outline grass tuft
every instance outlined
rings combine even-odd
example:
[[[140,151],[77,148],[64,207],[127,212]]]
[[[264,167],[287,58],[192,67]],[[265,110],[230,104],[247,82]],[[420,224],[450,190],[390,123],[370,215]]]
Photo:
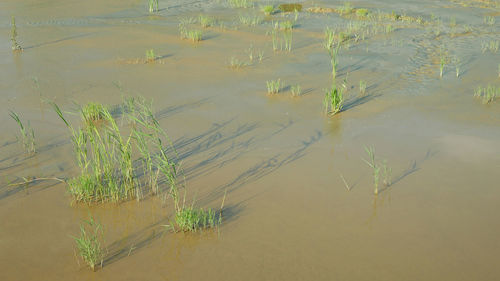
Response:
[[[267,88],[267,92],[270,96],[271,95],[279,93],[280,89],[280,79],[276,80],[274,80],[268,81],[266,82]]]
[[[78,252],[83,261],[88,264],[93,271],[96,271],[96,266],[100,264],[102,268],[104,253],[101,243],[103,235],[103,230],[102,225],[98,222],[94,220],[92,216],[90,216],[90,219],[80,224],[80,236],[78,237],[72,236],[75,241]]]
[[[10,39],[12,43],[11,49],[12,47],[12,51],[22,51],[23,49],[19,44],[17,41],[17,37],[18,33],[17,32],[17,28],[14,16],[11,16],[11,37]]]
[[[261,10],[265,15],[269,16],[273,14],[275,9],[273,5],[265,5],[260,7]]]
[[[338,89],[334,83],[330,89],[326,90],[323,102],[323,105],[325,114],[330,115],[334,115],[342,111],[344,103],[343,90],[340,86]]]

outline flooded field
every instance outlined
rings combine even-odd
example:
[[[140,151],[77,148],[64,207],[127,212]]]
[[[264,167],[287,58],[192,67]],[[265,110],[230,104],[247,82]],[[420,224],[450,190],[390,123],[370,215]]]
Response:
[[[496,280],[500,274],[500,214],[500,2],[492,0],[411,1],[407,0],[333,1],[158,0],[61,1],[3,0],[0,4],[0,192],[0,280],[462,280]],[[95,262],[86,262],[76,242],[90,217],[101,225],[97,232],[101,252]],[[94,162],[97,150],[113,161],[109,161]],[[182,225],[183,218],[201,216],[198,222]],[[78,153],[78,136],[82,137],[86,153]],[[140,147],[140,136],[149,137],[149,147]],[[89,103],[98,110],[91,116]],[[102,148],[94,148],[93,136]]]

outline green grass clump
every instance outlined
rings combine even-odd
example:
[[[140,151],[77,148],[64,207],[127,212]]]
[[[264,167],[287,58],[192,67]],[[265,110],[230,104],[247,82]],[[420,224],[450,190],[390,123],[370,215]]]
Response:
[[[85,124],[95,123],[104,119],[106,110],[105,106],[99,103],[98,103],[91,102],[80,108],[81,117]]]
[[[280,84],[281,82],[279,78],[278,80],[274,80],[268,81],[266,82],[267,88],[267,93],[270,95],[279,93],[280,89]]]
[[[343,90],[341,87],[337,88],[336,85],[333,85],[330,90],[326,90],[323,102],[323,106],[325,114],[330,115],[334,115],[342,111],[344,103]]]
[[[253,1],[249,0],[227,0],[228,3],[230,7],[235,8],[249,8],[254,6]]]
[[[147,63],[151,63],[155,61],[156,60],[156,56],[154,50],[152,49],[148,50],[146,50],[146,61]]]
[[[298,85],[295,85],[291,86],[290,90],[292,94],[293,97],[297,97],[301,96],[302,93],[300,85],[296,84]]]
[[[367,17],[369,13],[369,10],[364,8],[359,8],[361,9],[356,9],[356,15],[359,17]]]
[[[202,40],[202,38],[203,32],[200,30],[190,29],[188,28],[186,23],[185,22],[181,22],[179,25],[179,29],[180,35],[182,39],[187,39],[192,41],[193,42],[198,42]]]
[[[239,20],[242,25],[247,26],[256,26],[263,22],[261,21],[263,20],[260,16],[256,15],[244,15],[240,14],[239,16]]]
[[[12,43],[12,45],[11,47],[13,51],[22,51],[23,49],[19,44],[17,41],[17,37],[18,33],[17,34],[17,29],[14,16],[12,16],[11,19],[11,37],[10,39]]]
[[[198,20],[201,26],[205,28],[212,26],[213,26],[217,23],[216,22],[215,18],[209,16],[203,15],[199,15]]]
[[[201,229],[211,228],[215,227],[218,223],[216,215],[216,212],[211,209],[205,210],[201,209],[196,209],[192,207],[187,207],[181,208],[176,212],[175,217],[175,221],[177,228],[181,231],[186,232],[190,231],[195,232]]]
[[[483,104],[488,104],[494,101],[499,97],[500,97],[500,87],[496,87],[489,85],[488,86],[488,87],[483,88],[479,85],[474,92],[474,97],[481,99]]]
[[[481,42],[481,49],[484,54],[486,51],[490,51],[492,53],[497,53],[499,49],[500,45],[500,41],[498,40],[494,40],[487,42],[485,41]]]
[[[22,143],[25,150],[28,154],[32,154],[36,153],[35,138],[34,131],[31,127],[29,121],[25,126],[22,122],[19,117],[17,113],[11,110],[9,114],[13,120],[17,123],[20,129]]]
[[[149,13],[151,13],[158,12],[159,8],[159,1],[157,0],[149,0],[148,7]]]
[[[351,14],[354,10],[354,9],[349,2],[345,2],[343,6],[339,7],[339,9],[337,10],[339,10],[341,15],[346,15]]]
[[[91,216],[89,220],[84,222],[80,226],[80,236],[78,237],[72,236],[75,241],[78,252],[83,261],[88,264],[93,271],[95,271],[95,267],[100,264],[102,268],[102,264],[104,256],[104,251],[101,245],[102,238],[103,234],[103,229],[100,223],[95,221]]]
[[[303,7],[302,4],[292,3],[288,4],[280,4],[278,7],[279,10],[283,12],[301,12]]]
[[[268,16],[273,14],[275,9],[273,5],[263,5],[265,6],[261,6],[261,10],[264,14]]]
[[[229,63],[229,67],[232,69],[239,69],[248,65],[249,65],[249,63],[242,61],[233,56],[230,60]]]
[[[152,113],[151,104],[140,98],[125,100],[122,110],[130,122],[131,128],[124,129],[119,127],[117,122],[106,107],[99,109],[102,117],[98,127],[95,122],[87,122],[84,127],[74,128],[65,118],[61,110],[56,104],[52,103],[53,108],[71,132],[71,138],[80,174],[68,180],[68,191],[75,202],[96,203],[109,201],[116,202],[131,199],[141,199],[145,194],[159,194],[158,182],[164,182],[171,188],[177,184],[178,166],[166,153],[166,149],[174,150],[168,137],[159,124]],[[144,165],[134,165],[138,161]],[[170,143],[170,147],[164,145]]]
[[[271,34],[273,49],[275,52],[279,50],[281,51],[285,50],[289,52],[291,51],[293,35],[293,23],[290,21],[285,21],[283,22],[275,22],[272,29],[270,33]]]

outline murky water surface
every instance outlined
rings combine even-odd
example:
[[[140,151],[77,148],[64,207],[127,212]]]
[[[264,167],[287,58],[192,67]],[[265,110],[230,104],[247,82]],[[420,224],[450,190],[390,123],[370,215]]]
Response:
[[[295,18],[293,14],[264,17],[258,8],[234,9],[224,1],[201,1],[159,0],[160,12],[149,16],[146,0],[80,1],[23,1],[5,0],[0,5],[0,177],[0,280],[441,280],[495,280],[499,277],[500,215],[500,101],[485,105],[472,96],[477,86],[500,86],[500,52],[481,46],[500,40],[500,4],[495,1],[355,1],[351,7],[366,8],[376,15],[397,15],[415,20],[365,19],[333,13],[311,13],[309,7],[336,8],[344,4],[339,1],[304,1],[295,26],[291,52],[274,52],[270,33],[272,22]],[[71,207],[65,184],[43,180],[29,185],[10,185],[32,177],[54,177],[69,178],[78,174],[67,129],[44,100],[53,100],[69,112],[90,101],[117,106],[124,96],[137,95],[153,99],[157,118],[172,139],[184,166],[189,200],[196,196],[196,206],[218,208],[227,189],[223,223],[218,230],[199,233],[172,233],[164,228],[172,218],[172,203],[153,196],[139,202]],[[343,112],[330,118],[321,113],[324,90],[331,85],[330,59],[322,45],[325,26],[356,34],[339,53],[337,84],[345,83],[346,104]],[[93,272],[77,260],[72,236],[79,233],[79,223],[91,213],[104,224],[107,253],[103,268]],[[203,40],[196,44],[181,39],[177,30],[180,19],[212,14],[220,23],[203,30]],[[392,184],[374,196],[372,171],[362,159],[367,157],[364,146],[374,146],[377,157],[392,168]],[[28,157],[17,140],[18,128],[8,115],[8,110],[14,110],[35,129],[38,154]],[[10,52],[10,15],[16,16],[18,40],[25,50],[17,55]],[[284,89],[274,97],[266,96],[266,81],[280,78]],[[262,15],[263,22],[255,27],[241,26],[239,16]],[[155,63],[145,64],[145,52],[152,48],[159,57]],[[250,64],[235,70],[229,66],[232,57]],[[290,86],[300,84],[303,96],[291,97]],[[442,53],[447,55],[442,79],[439,74]],[[359,80],[366,81],[366,94],[359,95]]]

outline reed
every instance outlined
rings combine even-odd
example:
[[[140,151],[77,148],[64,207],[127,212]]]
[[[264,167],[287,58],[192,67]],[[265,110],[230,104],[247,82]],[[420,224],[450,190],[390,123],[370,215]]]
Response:
[[[209,16],[203,15],[199,15],[198,20],[201,26],[205,28],[213,26],[217,23],[215,19],[215,18]]]
[[[87,220],[83,221],[83,224],[80,224],[80,234],[78,237],[72,236],[76,244],[76,247],[80,256],[84,262],[88,264],[93,271],[95,271],[97,265],[102,265],[104,257],[104,251],[101,245],[101,241],[103,241],[103,229],[102,225],[98,222],[94,220],[92,216]]]
[[[366,93],[366,86],[367,86],[365,81],[364,80],[360,80],[359,83],[359,90],[361,95],[365,95]]]
[[[368,155],[369,159],[370,160],[367,160],[363,159],[363,161],[369,165],[372,169],[374,188],[374,194],[377,195],[379,194],[379,190],[378,185],[379,187],[380,168],[376,162],[375,151],[373,146],[367,147],[365,145],[365,150]]]
[[[323,105],[325,114],[330,115],[334,115],[342,111],[344,103],[343,91],[342,87],[337,87],[334,83],[330,89],[326,90],[325,95],[323,101]]]
[[[271,80],[266,82],[267,88],[267,92],[270,96],[271,95],[279,93],[280,89],[280,79],[276,80]]]
[[[11,36],[10,41],[11,39],[11,45],[12,51],[16,52],[17,51],[22,51],[23,49],[19,44],[17,41],[17,36],[18,36],[16,23],[15,21],[15,17],[13,16],[11,16]]]
[[[29,122],[25,125],[20,119],[19,115],[15,112],[14,111],[10,111],[9,115],[18,125],[20,130],[21,136],[20,141],[22,142],[24,150],[29,154],[33,154],[36,153],[35,136],[34,131],[31,127]]]
[[[297,97],[301,96],[302,93],[300,85],[296,84],[298,85],[295,85],[291,86],[291,93],[293,97]]]
[[[146,63],[152,63],[156,60],[156,56],[154,50],[152,49],[148,49],[150,50],[146,50]]]
[[[150,14],[151,13],[158,12],[159,10],[159,1],[157,0],[149,0],[148,5],[148,9]]]

